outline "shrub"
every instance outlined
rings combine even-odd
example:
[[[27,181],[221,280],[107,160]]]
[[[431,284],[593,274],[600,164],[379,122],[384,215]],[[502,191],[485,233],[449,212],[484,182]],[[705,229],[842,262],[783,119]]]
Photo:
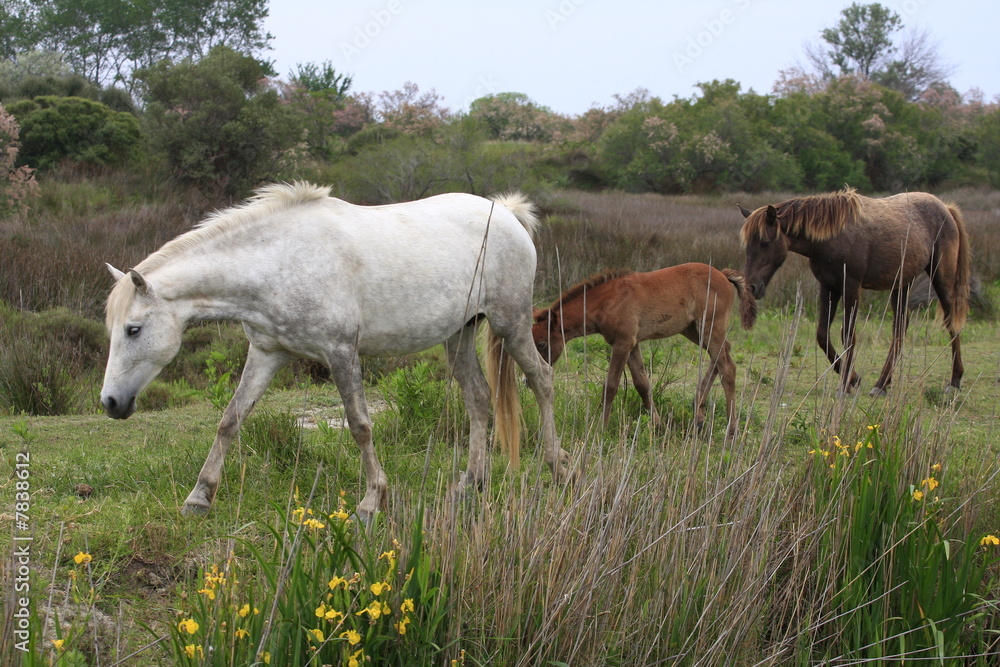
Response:
[[[141,138],[137,118],[127,113],[114,111],[102,103],[77,97],[42,96],[34,98],[30,104],[19,104],[17,108],[22,130],[23,151],[21,157],[22,164],[31,164],[40,169],[50,169],[65,159],[96,165],[121,166],[137,154]]]

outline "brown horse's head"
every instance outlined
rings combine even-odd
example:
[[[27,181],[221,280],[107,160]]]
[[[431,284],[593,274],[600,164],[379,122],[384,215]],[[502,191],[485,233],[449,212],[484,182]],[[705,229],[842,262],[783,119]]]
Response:
[[[789,249],[789,241],[778,225],[777,212],[774,206],[769,205],[751,212],[741,206],[739,208],[745,219],[741,234],[741,242],[746,251],[746,261],[743,275],[755,298],[760,300],[764,297],[767,284],[786,259]]]
[[[543,359],[550,365],[554,365],[565,349],[565,340],[562,333],[562,325],[560,319],[560,309],[556,308],[534,310],[534,323],[532,329],[532,333],[536,348]]]

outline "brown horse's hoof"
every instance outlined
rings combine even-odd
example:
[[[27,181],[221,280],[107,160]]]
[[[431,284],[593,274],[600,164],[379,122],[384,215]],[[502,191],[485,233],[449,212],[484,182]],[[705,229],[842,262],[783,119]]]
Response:
[[[877,387],[873,387],[869,394],[872,397],[883,397],[887,395],[887,389],[879,387],[875,386]]]

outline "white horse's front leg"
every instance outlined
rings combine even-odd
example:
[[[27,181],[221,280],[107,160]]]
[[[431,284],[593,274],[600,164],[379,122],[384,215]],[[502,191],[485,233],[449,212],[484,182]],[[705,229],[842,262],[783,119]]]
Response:
[[[358,444],[366,476],[367,486],[366,494],[357,507],[356,514],[363,523],[370,524],[375,512],[385,507],[387,500],[388,481],[374,449],[372,437],[372,425],[366,405],[359,358],[353,351],[338,353],[329,357],[331,372],[341,397],[345,409],[345,413],[352,436]]]
[[[223,413],[213,445],[199,474],[197,483],[185,501],[182,510],[184,514],[205,514],[209,511],[220,481],[225,458],[232,440],[236,437],[241,425],[279,370],[289,363],[291,356],[283,352],[271,353],[265,352],[251,344],[240,382],[232,399]]]

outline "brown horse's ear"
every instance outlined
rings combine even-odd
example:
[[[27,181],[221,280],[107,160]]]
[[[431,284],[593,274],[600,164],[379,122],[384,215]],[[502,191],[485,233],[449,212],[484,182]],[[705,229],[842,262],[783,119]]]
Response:
[[[776,210],[773,205],[768,205],[766,212],[766,223],[770,226],[777,224],[777,214]]]
[[[748,210],[741,205],[737,204],[739,210],[743,216],[744,218],[748,218],[752,213],[752,211]]]
[[[548,310],[542,309],[534,309],[533,314],[533,322],[537,323],[543,320],[546,316]]]

